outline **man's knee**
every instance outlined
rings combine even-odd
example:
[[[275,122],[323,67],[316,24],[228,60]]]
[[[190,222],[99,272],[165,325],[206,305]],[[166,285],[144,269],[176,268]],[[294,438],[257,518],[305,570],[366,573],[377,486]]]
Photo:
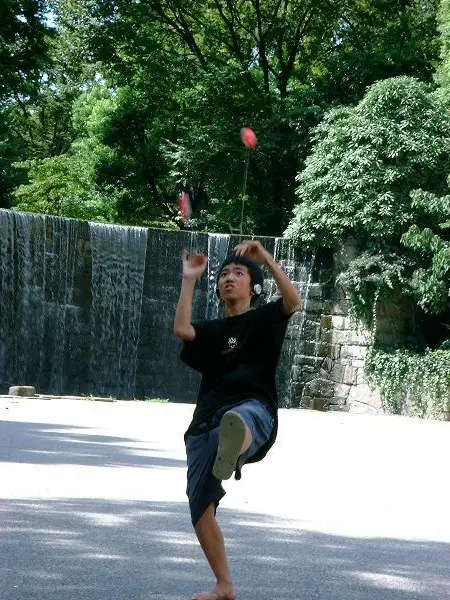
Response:
[[[202,527],[206,526],[214,520],[215,520],[216,508],[213,502],[207,506],[207,507],[194,526],[195,530]]]

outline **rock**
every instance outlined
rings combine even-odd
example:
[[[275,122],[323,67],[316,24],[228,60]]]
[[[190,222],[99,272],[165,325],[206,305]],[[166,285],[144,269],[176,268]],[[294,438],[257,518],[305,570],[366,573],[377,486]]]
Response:
[[[340,344],[344,345],[349,343],[350,339],[351,332],[347,330],[333,330],[332,333],[332,339],[331,341],[336,344]]]
[[[333,359],[340,359],[341,357],[342,346],[337,344],[331,344],[331,351],[330,358]]]
[[[323,310],[323,303],[318,300],[312,299],[305,303],[305,309],[307,313],[317,313],[322,314]]]
[[[322,343],[317,344],[317,353],[316,351],[317,356],[322,357],[330,357],[332,354],[332,345],[328,343],[324,342],[320,342]]]
[[[344,377],[346,366],[342,364],[340,364],[336,362],[333,366],[333,367],[329,374],[331,379],[332,380],[337,383],[344,383]]]
[[[343,378],[343,380],[342,380],[344,384],[353,385],[357,383],[357,378],[358,370],[355,368],[351,366],[345,366]]]
[[[317,338],[319,332],[320,326],[318,322],[310,320],[306,320],[303,327],[302,333],[303,339],[314,340]]]
[[[317,367],[322,363],[323,359],[319,357],[303,355],[301,354],[297,354],[294,359],[294,363],[298,365],[308,365],[312,366]]]
[[[332,316],[330,315],[322,315],[320,323],[321,328],[326,329],[331,329],[333,326]]]
[[[341,330],[350,329],[350,321],[348,317],[345,317],[337,315],[333,315],[331,316],[332,324],[331,322],[331,327],[336,330]]]
[[[311,407],[313,410],[324,411],[325,411],[328,405],[327,398],[319,397],[316,397],[312,398],[312,403]]]
[[[348,316],[348,311],[346,307],[337,302],[333,302],[332,300],[326,300],[323,305],[323,310],[325,314],[328,314],[340,316]]]
[[[362,384],[364,385],[353,386],[350,391],[347,402],[350,408],[350,412],[355,413],[377,414],[383,412],[383,406],[381,398],[378,392],[371,390],[367,384]]]
[[[368,346],[352,345],[346,345],[342,347],[341,357],[359,360],[364,360],[366,356],[368,350]]]
[[[8,395],[12,396],[21,397],[32,397],[36,396],[36,391],[35,387],[31,386],[13,386],[9,388],[9,390]]]
[[[350,333],[348,343],[355,345],[369,346],[371,342],[371,332],[365,330],[359,329],[361,330],[352,330]]]
[[[335,396],[343,399],[344,403],[347,399],[351,390],[352,386],[342,383],[338,383],[335,385],[334,392]]]
[[[354,359],[351,361],[351,365],[356,368],[359,369],[363,369],[365,364],[365,361],[361,359]]]
[[[334,394],[335,383],[326,379],[316,378],[310,382],[306,383],[304,390],[304,395],[314,397],[325,397],[323,398],[332,397]]]
[[[322,329],[320,333],[320,342],[329,343],[335,340],[333,338],[333,333],[331,329]]]
[[[321,299],[322,297],[322,284],[318,283],[314,283],[310,285],[308,292],[308,298]]]

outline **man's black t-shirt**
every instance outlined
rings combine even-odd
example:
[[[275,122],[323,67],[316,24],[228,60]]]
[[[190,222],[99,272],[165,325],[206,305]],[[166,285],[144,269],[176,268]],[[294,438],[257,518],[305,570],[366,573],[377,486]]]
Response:
[[[181,359],[189,366],[201,372],[202,376],[197,402],[192,421],[185,435],[193,434],[200,424],[210,422],[217,411],[224,407],[234,406],[249,399],[258,399],[265,404],[274,418],[274,426],[270,441],[248,462],[255,462],[265,455],[275,440],[277,429],[277,415],[278,401],[275,383],[275,375],[282,345],[290,315],[285,315],[282,310],[282,298],[239,315],[192,324],[197,334],[192,342],[185,342],[181,354]]]

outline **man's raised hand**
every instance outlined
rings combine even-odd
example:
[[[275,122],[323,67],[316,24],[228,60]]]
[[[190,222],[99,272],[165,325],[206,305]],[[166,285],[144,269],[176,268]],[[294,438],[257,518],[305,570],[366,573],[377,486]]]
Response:
[[[185,248],[182,256],[183,272],[183,278],[190,279],[199,279],[205,270],[207,263],[207,257],[200,253],[194,252],[189,256]]]
[[[270,256],[268,252],[262,245],[259,241],[255,240],[244,240],[234,248],[235,255],[240,256],[244,256],[253,261],[257,263],[261,263],[265,264],[267,260]]]

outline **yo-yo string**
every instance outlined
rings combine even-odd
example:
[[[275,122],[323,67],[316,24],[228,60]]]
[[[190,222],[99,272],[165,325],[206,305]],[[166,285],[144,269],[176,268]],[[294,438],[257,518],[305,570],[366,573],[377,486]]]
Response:
[[[245,201],[246,195],[245,197],[247,182],[248,170],[249,164],[250,150],[251,149],[247,148],[246,157],[246,161],[244,173],[244,179],[242,195],[241,213],[240,228],[240,234],[242,237],[243,231],[243,225],[244,207]]]

